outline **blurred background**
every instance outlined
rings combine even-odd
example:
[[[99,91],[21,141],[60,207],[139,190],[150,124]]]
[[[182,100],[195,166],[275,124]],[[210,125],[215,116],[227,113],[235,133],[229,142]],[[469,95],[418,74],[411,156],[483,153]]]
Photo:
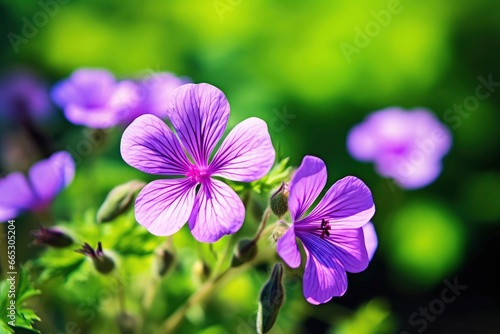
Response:
[[[500,333],[498,276],[500,233],[500,171],[499,167],[500,128],[500,4],[495,0],[463,1],[313,1],[213,0],[188,2],[177,0],[164,1],[70,0],[12,1],[0,0],[1,52],[2,79],[20,71],[34,73],[49,87],[80,67],[107,68],[119,78],[134,78],[165,70],[219,87],[226,95],[231,105],[230,127],[253,115],[267,121],[279,158],[290,157],[290,163],[297,167],[305,154],[320,156],[328,166],[328,186],[345,175],[355,175],[365,181],[373,192],[377,210],[373,221],[379,237],[379,248],[366,272],[349,276],[349,288],[344,296],[321,306],[309,305],[301,296],[301,283],[291,275],[287,289],[289,297],[272,333]],[[453,147],[444,160],[444,170],[434,183],[422,189],[406,191],[378,175],[370,163],[360,163],[349,156],[345,140],[350,129],[372,111],[391,106],[430,108],[453,133]],[[57,198],[52,213],[58,223],[93,236],[92,244],[104,233],[92,230],[92,217],[108,191],[114,186],[134,178],[149,181],[148,176],[129,167],[120,159],[119,142],[123,128],[110,129],[107,140],[87,155],[78,154],[77,146],[85,137],[85,128],[70,124],[54,105],[51,114],[37,122],[37,128],[56,148],[71,151],[78,165],[74,183]],[[45,333],[118,333],[111,310],[113,302],[102,296],[101,278],[75,275],[41,282],[42,295],[36,298],[32,306],[43,320],[35,326]],[[206,310],[194,308],[181,332],[206,333],[252,333],[258,293],[268,274],[265,264],[224,287]],[[42,156],[26,129],[1,109],[1,174],[25,170]],[[181,268],[161,282],[165,298],[156,301],[154,319],[162,319],[197,286],[189,271],[199,251],[190,247],[191,238],[185,228],[176,238]],[[31,241],[29,233],[42,218],[26,214],[17,219],[18,261],[49,263],[60,257],[26,245]],[[130,263],[130,271],[148,273],[150,262],[137,258]],[[150,252],[160,241],[134,239]],[[478,86],[486,87],[491,94],[486,98],[476,99]],[[125,234],[130,225],[115,226]],[[462,290],[454,290],[448,287],[459,284]],[[135,300],[133,291],[129,303]]]

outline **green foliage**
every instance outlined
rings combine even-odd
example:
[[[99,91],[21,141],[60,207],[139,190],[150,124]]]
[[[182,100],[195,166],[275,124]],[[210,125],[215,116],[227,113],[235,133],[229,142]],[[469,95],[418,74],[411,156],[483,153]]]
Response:
[[[258,194],[261,194],[265,196],[268,196],[272,190],[278,186],[283,180],[288,181],[290,178],[293,170],[291,166],[287,166],[290,158],[284,158],[275,165],[268,174],[259,180],[253,182],[247,183],[238,182],[225,180],[233,189],[239,193],[242,193],[246,191],[252,191]]]
[[[94,246],[101,240],[104,252],[116,258],[124,272],[133,272],[135,268],[127,267],[127,258],[151,256],[162,240],[152,234],[135,222],[132,211],[115,219],[112,223],[100,224],[96,222],[94,210],[89,210],[80,216],[76,215],[71,222],[62,222],[58,225],[74,234],[76,248],[62,250],[49,248],[40,255],[34,262],[36,267],[42,268],[41,281],[47,280],[58,277],[63,278],[67,284],[71,285],[76,281],[86,280],[89,275],[95,275],[90,259],[76,252],[77,246],[86,242]]]
[[[33,324],[40,319],[35,312],[27,303],[30,298],[41,294],[40,290],[35,289],[30,279],[28,271],[23,267],[18,269],[14,282],[16,283],[15,294],[15,299],[12,299],[10,287],[12,282],[6,279],[0,282],[0,307],[1,311],[0,326],[1,333],[13,333],[19,329],[24,329],[34,333],[40,333],[39,331],[33,328]],[[8,308],[11,304],[11,300],[15,300],[15,327],[13,328],[6,323],[11,321],[7,316],[9,314]]]

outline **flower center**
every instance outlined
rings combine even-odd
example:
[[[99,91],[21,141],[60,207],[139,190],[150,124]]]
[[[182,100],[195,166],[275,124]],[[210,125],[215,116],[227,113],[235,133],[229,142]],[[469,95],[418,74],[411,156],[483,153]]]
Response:
[[[326,235],[326,237],[329,237],[330,235],[329,229],[330,231],[331,229],[330,223],[327,220],[323,219],[321,222],[321,232],[322,230],[321,238],[324,239]]]
[[[201,183],[209,177],[206,168],[199,168],[199,167],[195,165],[191,165],[188,172],[187,172],[185,176],[192,181],[196,183]]]

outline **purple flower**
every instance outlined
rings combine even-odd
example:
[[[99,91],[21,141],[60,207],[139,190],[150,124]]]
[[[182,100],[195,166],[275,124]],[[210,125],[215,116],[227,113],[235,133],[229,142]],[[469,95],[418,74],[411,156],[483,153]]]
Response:
[[[48,87],[38,78],[31,72],[24,70],[19,70],[9,74],[0,81],[0,116],[9,119],[22,119],[28,117],[35,120],[42,120],[46,119],[51,115],[52,109],[48,92]]]
[[[311,212],[307,214],[308,210],[326,184],[327,176],[325,164],[321,159],[311,156],[306,156],[292,178],[288,205],[293,223],[284,235],[278,240],[277,249],[280,256],[290,267],[295,268],[300,267],[301,259],[296,237],[302,242],[307,259],[303,279],[303,293],[308,302],[315,304],[327,303],[333,296],[342,296],[347,288],[347,280],[346,271],[354,273],[363,271],[369,263],[369,258],[365,243],[364,231],[362,227],[369,222],[375,211],[374,205],[371,193],[367,186],[360,180],[351,176],[346,177],[336,182],[328,191],[323,198]]]
[[[247,182],[254,181],[265,176],[273,165],[275,154],[265,122],[257,118],[250,118],[238,124],[228,135],[211,159],[212,152],[224,133],[230,113],[227,99],[219,89],[208,84],[186,84],[173,91],[170,97],[167,113],[175,133],[162,121],[154,115],[144,115],[137,118],[124,132],[121,143],[121,153],[124,160],[130,165],[144,172],[158,175],[181,176],[177,178],[156,180],[146,185],[137,197],[135,211],[137,221],[155,235],[170,235],[176,232],[188,221],[193,236],[200,242],[215,242],[225,235],[234,233],[240,229],[244,219],[245,209],[238,195],[227,185],[214,177],[221,177],[236,181]]]
[[[37,211],[46,208],[58,193],[71,183],[74,175],[75,166],[72,158],[69,153],[62,151],[54,154],[47,159],[37,162],[31,167],[27,176],[19,172],[15,172],[8,175],[0,180],[0,221],[4,222],[7,220],[15,218],[20,212],[27,210]]]
[[[67,119],[71,122],[77,125],[84,125],[93,128],[106,128],[117,125],[131,109],[135,108],[139,99],[136,84],[131,81],[127,81],[117,82],[111,73],[105,70],[97,69],[80,69],[73,72],[69,78],[60,82],[53,87],[52,92],[52,97],[55,103],[62,108]]]
[[[422,187],[434,181],[442,171],[441,159],[450,149],[452,140],[450,131],[429,111],[424,109],[418,109],[407,111],[394,107],[376,112],[368,116],[364,122],[354,127],[348,135],[348,150],[353,157],[361,161],[374,161],[377,172],[382,176],[392,178],[403,188],[412,189]]]
[[[137,85],[139,101],[135,107],[131,108],[129,112],[125,114],[122,120],[124,124],[130,124],[135,119],[141,115],[146,114],[152,114],[162,118],[167,118],[167,113],[168,101],[172,91],[182,85],[190,82],[191,81],[185,78],[180,78],[170,73],[153,73],[149,76],[141,80]]]

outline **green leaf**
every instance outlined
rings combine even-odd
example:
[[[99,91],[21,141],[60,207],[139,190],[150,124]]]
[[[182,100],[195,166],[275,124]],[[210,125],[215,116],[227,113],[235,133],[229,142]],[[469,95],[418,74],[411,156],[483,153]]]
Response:
[[[277,164],[276,164],[268,174],[259,180],[253,182],[247,183],[238,182],[225,180],[236,192],[241,193],[247,190],[251,190],[259,194],[268,194],[282,182],[290,179],[292,171],[292,166],[287,166],[289,159],[288,157],[283,159]]]
[[[35,321],[40,321],[40,319],[32,309],[26,303],[29,298],[40,294],[40,290],[35,289],[29,278],[29,274],[25,268],[21,267],[15,277],[16,286],[15,291],[15,328],[23,328],[35,333],[41,333],[32,327]],[[8,317],[8,308],[11,303],[11,294],[9,292],[12,282],[6,279],[0,283],[0,302],[1,310],[0,328],[2,333],[14,333],[14,329],[7,323],[11,320]]]

